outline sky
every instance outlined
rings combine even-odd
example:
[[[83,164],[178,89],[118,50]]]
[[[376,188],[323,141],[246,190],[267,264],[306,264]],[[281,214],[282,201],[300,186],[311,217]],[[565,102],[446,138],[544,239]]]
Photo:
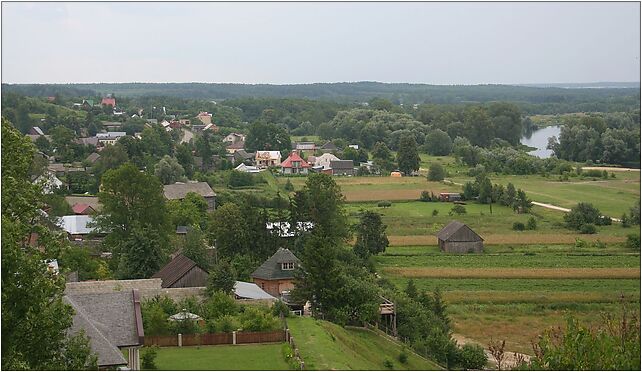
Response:
[[[640,82],[640,3],[311,3],[32,3],[2,2],[2,83],[144,82],[205,82],[295,84],[301,83],[367,81],[443,84],[492,84],[630,82]]]

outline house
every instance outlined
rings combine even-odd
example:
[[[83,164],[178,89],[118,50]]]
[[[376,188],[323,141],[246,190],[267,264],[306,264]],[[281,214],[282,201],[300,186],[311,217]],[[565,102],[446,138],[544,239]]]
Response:
[[[68,331],[69,336],[74,335],[83,330],[89,341],[92,352],[97,355],[97,363],[100,370],[113,369],[126,366],[131,370],[140,370],[140,361],[139,350],[144,344],[144,332],[139,291],[134,289],[117,292],[105,293],[69,294],[63,295],[63,301],[68,304],[74,309],[73,322]],[[127,349],[129,358],[126,360],[121,349]]]
[[[92,100],[83,100],[81,106],[85,109],[91,109],[94,105],[94,101]]]
[[[89,215],[96,212],[94,208],[87,204],[81,203],[76,203],[72,208],[73,212],[77,215]]]
[[[248,173],[259,173],[261,170],[255,166],[250,166],[243,164],[245,163],[240,163],[235,169],[236,171]]]
[[[206,201],[210,210],[215,208],[215,199],[216,195],[209,185],[205,182],[199,182],[191,181],[186,183],[181,182],[177,182],[173,184],[164,186],[164,196],[169,200],[182,200],[189,192],[193,192],[202,196]]]
[[[76,139],[75,142],[78,144],[86,146],[90,146],[97,147],[99,142],[98,137],[94,136],[92,137],[81,137]]]
[[[335,160],[330,162],[330,166],[332,175],[344,175],[353,176],[355,175],[354,162],[351,160]]]
[[[99,202],[98,197],[82,196],[66,196],[65,201],[72,207],[77,204],[84,204],[89,206],[96,211],[101,210],[101,206]]]
[[[234,288],[234,293],[235,299],[263,300],[272,300],[276,301],[278,299],[261,289],[257,284],[248,282],[236,281]]]
[[[280,151],[256,151],[255,158],[255,163],[257,167],[261,168],[265,168],[279,165],[281,162],[281,155]]]
[[[293,150],[302,151],[315,151],[316,149],[316,144],[313,142],[296,142],[292,145]]]
[[[249,153],[243,149],[237,151],[233,154],[234,156],[234,161],[237,162],[242,162],[246,164],[254,164],[255,153]]]
[[[95,164],[98,159],[100,158],[100,154],[99,154],[95,152],[86,157],[85,161],[89,163],[90,164]]]
[[[321,152],[325,153],[334,152],[338,150],[337,146],[333,143],[329,141],[324,144],[324,145],[320,147]]]
[[[245,136],[244,134],[236,133],[231,133],[224,137],[223,142],[230,143],[244,142],[246,137]]]
[[[320,156],[315,158],[314,166],[322,166],[324,170],[325,169],[330,169],[330,162],[333,161],[337,161],[341,160],[338,157],[331,153],[324,153],[324,154]]]
[[[212,124],[212,114],[211,114],[207,112],[201,112],[195,117],[198,119],[205,125]]]
[[[440,201],[444,202],[448,202],[457,201],[461,200],[461,194],[459,193],[455,193],[441,192],[443,193],[439,193],[439,197]]]
[[[29,133],[31,135],[43,136],[45,135],[41,128],[40,128],[37,126],[30,128]]]
[[[110,131],[115,131],[119,130],[122,126],[122,123],[117,121],[103,121],[102,124],[105,130]]]
[[[122,137],[126,136],[126,132],[109,132],[105,133],[97,133],[96,135],[98,142],[104,145],[113,145],[116,141]]]
[[[57,189],[63,188],[64,184],[56,175],[53,171],[48,170],[34,180],[34,184],[38,184],[42,185],[42,189],[44,194],[49,194],[53,193]]]
[[[65,231],[68,235],[69,241],[82,241],[86,239],[89,234],[96,232],[96,228],[87,226],[93,223],[93,218],[88,215],[66,215],[68,216],[63,216],[58,219],[57,225]]]
[[[309,169],[311,166],[306,161],[302,159],[296,151],[292,151],[292,152],[281,164],[281,173],[286,174],[307,174]]]
[[[438,243],[441,251],[451,253],[481,253],[483,250],[483,239],[476,233],[466,225],[457,221],[452,221],[437,233]]]
[[[162,281],[161,288],[175,288],[198,287],[205,287],[207,284],[208,272],[200,267],[192,260],[182,254],[178,254],[178,255],[151,277],[154,278],[160,278]]]
[[[178,120],[178,121],[181,126],[184,125],[189,125],[187,126],[191,125],[191,121],[188,119],[182,119]]]
[[[233,143],[227,146],[226,145],[226,149],[227,153],[232,154],[240,150],[244,150],[245,146],[245,142],[244,141],[240,141],[240,142]]]
[[[373,171],[373,170],[375,167],[374,162],[370,160],[366,162],[361,162],[359,163],[359,167],[363,167],[367,169],[369,171]]]
[[[276,253],[269,258],[250,275],[255,284],[271,295],[279,298],[283,292],[288,291],[294,288],[294,273],[296,268],[300,266],[300,261],[290,250],[283,248],[279,248]]]
[[[110,96],[102,98],[101,103],[101,105],[107,105],[111,106],[115,108],[116,106],[116,99],[113,97]]]

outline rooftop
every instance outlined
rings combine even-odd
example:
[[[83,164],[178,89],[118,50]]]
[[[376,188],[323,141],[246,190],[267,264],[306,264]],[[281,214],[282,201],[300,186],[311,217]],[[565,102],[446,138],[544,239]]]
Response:
[[[193,192],[198,194],[204,197],[215,197],[216,195],[209,185],[205,182],[189,182],[185,183],[181,182],[177,182],[177,183],[169,185],[164,185],[164,194],[166,198],[170,200],[183,199],[189,192]]]
[[[250,275],[252,278],[256,278],[268,280],[283,279],[290,279],[294,278],[294,270],[282,270],[282,266],[281,263],[289,262],[293,262],[300,265],[300,261],[290,250],[283,248],[279,248],[276,253],[269,258]]]

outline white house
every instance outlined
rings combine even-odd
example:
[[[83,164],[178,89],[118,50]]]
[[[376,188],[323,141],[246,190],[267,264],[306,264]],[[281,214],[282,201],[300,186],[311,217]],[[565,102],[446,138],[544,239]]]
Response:
[[[258,168],[265,168],[273,166],[278,166],[281,162],[281,155],[280,151],[256,151],[255,158],[255,163]]]
[[[34,180],[34,184],[41,184],[45,194],[51,194],[57,189],[61,188],[65,184],[53,173],[55,172],[47,171],[45,173]]]
[[[331,153],[324,153],[324,154],[320,156],[315,158],[315,160],[314,165],[318,167],[318,166],[322,166],[324,170],[325,169],[330,169],[330,162],[332,161],[336,161],[340,160],[339,158]]]

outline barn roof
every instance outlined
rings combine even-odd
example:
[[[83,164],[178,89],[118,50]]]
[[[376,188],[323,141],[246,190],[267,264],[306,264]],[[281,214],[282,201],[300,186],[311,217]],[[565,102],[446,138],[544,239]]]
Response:
[[[256,278],[268,280],[281,279],[292,279],[294,276],[294,270],[282,270],[282,266],[281,263],[290,262],[300,263],[300,261],[290,250],[283,248],[279,248],[275,254],[268,259],[250,275],[252,278]]]
[[[160,278],[162,281],[162,287],[165,288],[170,287],[184,276],[195,267],[197,267],[203,271],[207,271],[198,266],[194,261],[182,254],[178,254],[177,256],[151,277],[154,278]]]
[[[476,233],[466,225],[458,221],[452,221],[441,230],[437,234],[438,239],[445,241],[483,241],[483,238]]]
[[[188,192],[194,192],[204,197],[212,197],[216,196],[216,195],[209,185],[205,182],[189,182],[185,183],[181,182],[176,182],[176,183],[164,186],[164,194],[167,199],[172,200],[180,199],[184,199]]]

